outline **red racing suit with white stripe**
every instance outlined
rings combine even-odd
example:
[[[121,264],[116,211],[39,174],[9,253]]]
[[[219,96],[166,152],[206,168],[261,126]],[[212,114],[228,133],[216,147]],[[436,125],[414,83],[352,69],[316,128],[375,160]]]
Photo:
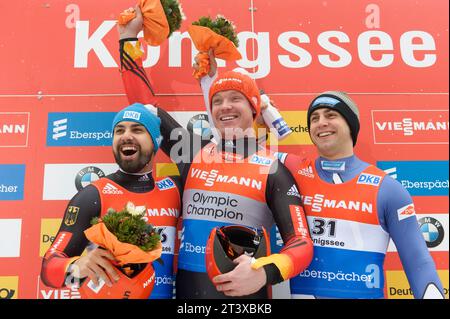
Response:
[[[119,211],[123,209],[130,200],[136,206],[143,206],[147,208],[146,217],[149,223],[153,225],[160,233],[163,247],[162,258],[164,264],[153,263],[156,277],[155,285],[150,298],[173,298],[173,264],[177,223],[181,206],[181,194],[177,180],[169,177],[155,181],[150,174],[140,175],[131,175],[119,171],[94,182],[83,189],[70,201],[59,231],[55,238],[53,244],[44,256],[41,274],[41,278],[46,285],[59,288],[65,285],[66,272],[69,265],[80,256],[88,245],[88,241],[84,234],[84,230],[90,227],[91,218],[104,216],[109,208]]]

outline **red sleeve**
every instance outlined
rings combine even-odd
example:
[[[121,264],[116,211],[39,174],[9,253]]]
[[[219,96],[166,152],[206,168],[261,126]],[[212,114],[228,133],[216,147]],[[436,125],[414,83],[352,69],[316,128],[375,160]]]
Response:
[[[268,176],[266,194],[266,199],[284,243],[284,245],[280,252],[280,256],[274,256],[273,264],[277,267],[278,271],[266,269],[269,283],[274,284],[295,276],[302,272],[311,262],[313,254],[313,244],[310,235],[305,213],[301,203],[301,198],[293,177],[285,165],[279,162],[276,171]]]
[[[74,258],[69,258],[64,252],[64,250],[67,246],[73,234],[69,232],[59,232],[53,243],[51,247],[44,256],[42,268],[41,273],[41,279],[47,286],[59,288],[64,286],[65,275],[67,268]]]
[[[41,271],[41,278],[44,284],[51,287],[59,288],[64,286],[66,272],[69,265],[80,256],[88,244],[88,241],[84,234],[84,230],[90,227],[92,218],[100,216],[100,199],[97,189],[90,184],[74,196],[69,203],[67,207],[59,230],[51,246],[45,254],[43,259]]]
[[[133,58],[132,55],[128,54],[124,48],[126,41],[139,41],[136,39],[124,39],[120,41],[120,59],[121,65],[120,70],[125,90],[129,103],[131,104],[135,103],[150,104],[156,105],[156,101],[151,84],[142,65],[142,57],[137,57]]]

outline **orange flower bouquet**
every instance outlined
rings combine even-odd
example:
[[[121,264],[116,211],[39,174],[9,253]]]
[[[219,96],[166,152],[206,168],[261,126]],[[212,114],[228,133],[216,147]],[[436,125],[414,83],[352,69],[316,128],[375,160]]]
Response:
[[[148,45],[158,46],[175,31],[181,27],[181,22],[184,18],[184,15],[181,6],[177,0],[139,0],[138,6],[139,4],[144,20],[144,38]],[[136,15],[134,8],[130,8],[120,13],[118,20],[118,25],[125,25],[130,21],[134,19]]]
[[[120,266],[131,263],[148,263],[156,260],[161,256],[162,248],[159,234],[152,225],[147,223],[144,218],[146,208],[142,206],[136,208],[133,203],[128,202],[124,209],[118,212],[111,208],[108,211],[106,215],[101,218],[94,218],[91,222],[92,226],[84,232],[87,238],[92,242],[110,251],[118,261]]]
[[[239,43],[233,23],[222,16],[218,15],[214,21],[209,17],[202,17],[197,21],[193,22],[191,26],[188,27],[188,32],[195,46],[200,53],[197,55],[198,59],[199,69],[193,74],[196,79],[199,79],[209,73],[209,61],[208,50],[213,49],[215,57],[229,61],[242,59],[240,52],[237,49]]]
[[[146,208],[143,206],[136,207],[132,202],[128,202],[123,210],[118,212],[111,208],[108,210],[106,215],[100,218],[93,218],[91,222],[92,226],[84,231],[88,240],[111,252],[117,261],[116,267],[121,272],[119,275],[121,279],[110,288],[106,287],[100,292],[101,287],[97,287],[90,283],[80,289],[83,298],[122,298],[123,293],[128,293],[127,298],[148,298],[153,288],[155,275],[153,267],[150,263],[156,260],[162,262],[160,258],[162,251],[162,247],[160,235],[156,229],[144,219]]]

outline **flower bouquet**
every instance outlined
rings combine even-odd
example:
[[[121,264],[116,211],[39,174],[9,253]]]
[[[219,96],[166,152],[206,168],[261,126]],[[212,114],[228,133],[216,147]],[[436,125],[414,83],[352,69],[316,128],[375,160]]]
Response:
[[[156,46],[159,45],[175,31],[181,27],[181,21],[185,18],[181,6],[177,0],[140,0],[138,4],[142,12],[144,22],[144,38],[148,45]],[[134,8],[130,8],[120,13],[118,20],[118,25],[125,25],[130,21],[134,19],[136,15]]]
[[[80,291],[83,298],[148,298],[153,288],[155,275],[151,262],[159,260],[162,252],[162,246],[160,236],[156,229],[144,219],[146,208],[143,206],[136,207],[133,203],[128,202],[123,210],[117,212],[113,208],[108,209],[107,214],[100,218],[93,218],[91,222],[92,226],[84,231],[87,239],[101,247],[110,251],[118,262],[114,266],[117,268],[120,278],[111,288],[104,285],[95,286],[92,281],[81,286]]]
[[[191,26],[188,27],[188,32],[195,46],[200,53],[197,55],[198,59],[199,69],[193,74],[196,79],[199,79],[209,73],[209,61],[208,50],[213,49],[215,57],[230,61],[233,60],[238,60],[242,58],[237,48],[239,44],[234,24],[219,14],[214,21],[209,17],[202,17],[197,21],[193,22]]]

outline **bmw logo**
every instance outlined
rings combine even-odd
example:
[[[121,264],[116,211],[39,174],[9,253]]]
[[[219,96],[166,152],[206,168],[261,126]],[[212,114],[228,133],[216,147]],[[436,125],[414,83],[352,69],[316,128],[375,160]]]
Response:
[[[208,117],[206,114],[198,114],[191,118],[188,123],[187,126],[188,131],[206,138],[210,138],[211,134],[211,129],[209,124]]]
[[[439,245],[443,241],[444,235],[444,229],[439,221],[432,217],[424,217],[420,219],[419,218],[418,222],[428,248],[433,248]]]
[[[105,176],[105,173],[100,169],[96,167],[92,166],[89,166],[84,168],[78,172],[75,181],[75,185],[78,191],[82,190],[84,188],[93,182]]]

